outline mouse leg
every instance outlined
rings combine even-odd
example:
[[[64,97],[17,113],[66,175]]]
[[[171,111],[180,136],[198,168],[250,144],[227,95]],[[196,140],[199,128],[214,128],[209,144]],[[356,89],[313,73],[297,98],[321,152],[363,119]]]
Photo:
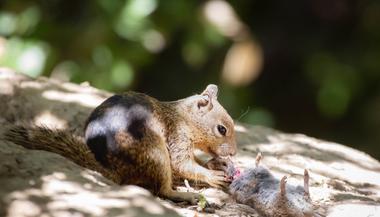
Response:
[[[262,158],[262,156],[261,152],[259,152],[256,157],[255,164],[256,167],[258,167],[260,162]]]
[[[309,174],[307,169],[305,169],[304,172],[304,188],[305,196],[309,198],[310,198],[309,187],[309,178],[310,180]]]
[[[286,188],[287,176],[285,176],[281,179],[280,184],[280,190],[281,196],[285,196],[286,192]]]

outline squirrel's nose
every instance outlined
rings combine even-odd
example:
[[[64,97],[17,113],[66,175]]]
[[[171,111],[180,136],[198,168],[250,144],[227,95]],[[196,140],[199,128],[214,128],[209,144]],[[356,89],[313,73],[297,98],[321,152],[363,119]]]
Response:
[[[237,150],[236,146],[232,148],[232,153],[231,151],[230,156],[232,156],[236,155],[237,151]]]
[[[234,139],[231,143],[231,150],[230,154],[231,156],[236,155],[237,151],[237,145],[235,140]]]
[[[234,144],[224,143],[223,145],[222,143],[222,148],[224,152],[225,153],[231,156],[232,156],[236,155],[237,151],[236,144]]]

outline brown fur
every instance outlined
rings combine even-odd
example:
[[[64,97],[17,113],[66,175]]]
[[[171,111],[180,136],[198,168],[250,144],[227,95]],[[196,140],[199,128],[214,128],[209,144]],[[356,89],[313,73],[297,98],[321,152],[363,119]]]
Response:
[[[177,192],[172,189],[172,180],[173,176],[205,182],[214,187],[218,187],[226,185],[223,171],[210,170],[198,164],[193,152],[196,147],[215,157],[234,155],[236,151],[236,147],[233,121],[217,100],[217,86],[209,85],[202,94],[193,96],[173,102],[161,102],[144,94],[131,92],[115,96],[117,101],[107,100],[95,109],[86,124],[86,140],[92,132],[96,137],[96,128],[94,124],[101,118],[109,118],[106,114],[113,114],[112,109],[117,109],[128,104],[124,109],[132,116],[131,112],[139,113],[136,117],[143,116],[143,121],[137,123],[136,127],[129,129],[121,128],[112,135],[113,139],[112,145],[113,151],[108,150],[107,153],[93,153],[104,155],[106,164],[99,165],[81,139],[74,138],[69,132],[53,130],[42,128],[29,128],[17,126],[9,131],[7,138],[15,143],[31,149],[42,149],[60,154],[83,166],[96,170],[120,184],[135,184],[146,188],[164,197],[179,201],[185,200],[193,202],[200,196],[196,194],[185,192]],[[222,125],[227,129],[224,137],[217,129],[217,125]],[[121,117],[114,117],[106,123],[117,122]],[[138,107],[137,111],[133,111],[132,106]],[[50,133],[42,133],[46,130]]]
[[[12,126],[7,131],[5,135],[5,139],[23,147],[30,149],[43,150],[56,153],[65,157],[71,160],[77,164],[86,168],[100,172],[104,176],[117,183],[120,183],[120,178],[115,174],[107,170],[98,163],[84,141],[83,138],[74,136],[71,132],[65,130],[51,129],[44,126],[33,126],[26,124]]]

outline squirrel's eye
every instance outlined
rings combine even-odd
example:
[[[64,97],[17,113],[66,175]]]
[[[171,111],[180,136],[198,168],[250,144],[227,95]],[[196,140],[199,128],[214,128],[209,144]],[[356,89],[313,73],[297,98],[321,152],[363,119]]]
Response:
[[[220,125],[218,125],[217,128],[220,134],[224,136],[226,135],[227,130],[224,126]]]

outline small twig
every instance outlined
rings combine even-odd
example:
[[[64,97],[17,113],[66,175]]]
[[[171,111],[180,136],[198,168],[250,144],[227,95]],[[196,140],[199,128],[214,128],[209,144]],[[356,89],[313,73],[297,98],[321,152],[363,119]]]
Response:
[[[185,178],[184,183],[187,189],[187,193],[188,192],[192,191],[192,189],[190,185],[189,184],[188,180],[186,179]]]

